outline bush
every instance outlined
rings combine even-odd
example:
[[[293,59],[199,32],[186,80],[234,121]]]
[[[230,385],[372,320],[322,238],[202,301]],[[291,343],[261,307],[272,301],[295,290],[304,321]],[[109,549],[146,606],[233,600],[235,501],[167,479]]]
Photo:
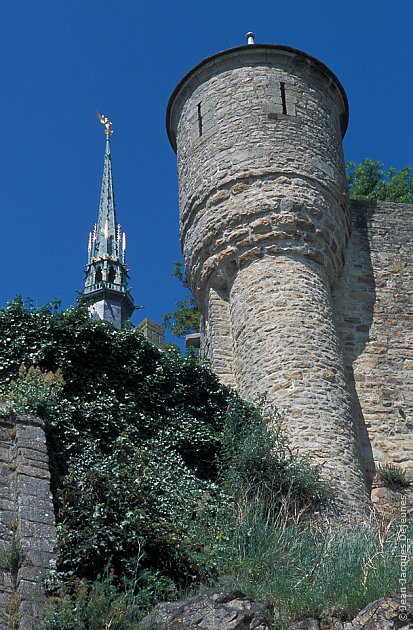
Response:
[[[397,485],[404,488],[410,487],[412,483],[407,477],[404,471],[399,467],[395,465],[391,464],[385,464],[378,467],[377,471],[380,476],[387,484],[392,485]]]
[[[9,383],[8,386],[3,386],[0,390],[4,399],[8,404],[5,414],[30,413],[44,416],[48,410],[53,409],[53,402],[57,401],[62,388],[64,384],[64,380],[60,368],[56,373],[50,372],[43,372],[39,367],[35,366],[25,367],[25,365],[20,365],[18,376]]]
[[[214,375],[192,356],[184,358],[173,349],[162,353],[133,330],[117,330],[105,322],[91,320],[86,308],[80,307],[59,313],[55,305],[37,310],[17,299],[0,313],[0,388],[8,402],[8,413],[33,412],[45,419],[52,476],[52,485],[58,524],[58,579],[65,580],[75,576],[95,580],[109,560],[119,578],[131,578],[131,567],[126,559],[140,556],[142,569],[173,579],[179,587],[211,575],[203,559],[193,555],[194,543],[188,535],[188,524],[205,505],[212,511],[217,501],[217,464],[226,412],[235,395],[220,384]]]
[[[176,488],[171,479],[154,476],[154,471],[161,470],[149,448],[135,448],[125,436],[115,443],[112,454],[98,457],[93,453],[84,453],[82,458],[75,458],[59,489],[60,515],[64,517],[58,526],[58,540],[57,549],[60,560],[59,565],[62,577],[79,576],[94,579],[96,575],[96,567],[103,567],[109,558],[115,574],[131,576],[131,558],[139,556],[142,566],[171,578],[181,585],[207,578],[209,573],[201,560],[194,562],[185,525],[187,514],[199,501],[200,493],[208,484],[197,480],[175,452],[177,461],[171,472],[175,477],[180,470],[184,475]],[[178,507],[168,512],[168,507],[174,501]]]
[[[283,425],[283,416],[274,408],[266,404],[265,399],[261,399],[254,405],[236,400],[230,405],[223,431],[223,446],[221,456],[221,482],[227,492],[235,492],[238,503],[242,500],[248,503],[256,499],[260,499],[275,511],[279,506],[288,504],[290,510],[296,513],[309,510],[322,504],[327,505],[332,499],[329,485],[321,479],[320,469],[310,463],[309,458],[293,455],[289,447],[289,441]]]
[[[43,613],[42,621],[36,626],[36,630],[101,630],[106,627],[115,630],[132,630],[138,627],[136,622],[139,617],[132,597],[127,592],[119,593],[110,575],[106,575],[104,579],[98,579],[91,586],[84,580],[79,580],[76,584],[71,584],[62,589],[59,597],[54,597],[50,599]]]

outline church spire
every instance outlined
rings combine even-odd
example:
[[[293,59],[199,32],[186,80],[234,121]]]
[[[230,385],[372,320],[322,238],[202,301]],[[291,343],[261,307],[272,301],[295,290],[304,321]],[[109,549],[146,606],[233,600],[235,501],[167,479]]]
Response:
[[[92,251],[93,257],[104,256],[113,256],[120,257],[119,227],[116,221],[116,214],[114,196],[112,172],[112,159],[110,145],[110,135],[107,134],[104,160],[104,164],[98,219],[94,236]]]
[[[92,317],[109,321],[119,328],[128,320],[134,309],[133,300],[127,287],[126,250],[126,235],[121,233],[120,225],[117,224],[112,171],[112,161],[110,141],[112,122],[106,117],[97,114],[100,121],[105,127],[106,141],[102,182],[98,218],[93,230],[89,233],[88,248],[88,261],[86,273],[85,287],[82,296],[82,301],[88,301]]]

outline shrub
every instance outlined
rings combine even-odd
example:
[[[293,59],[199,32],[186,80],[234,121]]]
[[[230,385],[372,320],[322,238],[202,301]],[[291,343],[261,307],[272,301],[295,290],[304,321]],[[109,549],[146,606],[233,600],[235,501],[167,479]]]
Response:
[[[118,575],[130,578],[131,569],[126,559],[141,555],[142,569],[161,573],[182,586],[211,573],[201,558],[195,558],[192,552],[194,544],[187,534],[188,524],[201,505],[207,503],[211,510],[216,496],[217,462],[226,410],[234,394],[219,384],[215,376],[192,356],[184,358],[173,349],[161,352],[132,330],[116,330],[109,323],[91,320],[85,307],[60,312],[53,306],[38,310],[18,299],[0,313],[0,387],[9,404],[9,411],[38,413],[45,419],[52,476],[52,486],[58,524],[58,577],[64,580],[74,576],[94,581],[109,559]]]
[[[393,484],[398,485],[405,488],[410,487],[412,483],[407,477],[404,471],[399,467],[395,465],[391,464],[385,464],[378,467],[377,471],[380,476],[386,483],[391,485]]]
[[[3,386],[0,390],[4,399],[8,404],[5,413],[32,413],[44,416],[48,409],[53,408],[53,402],[57,400],[60,392],[65,383],[60,369],[55,372],[43,372],[38,366],[31,366],[28,368],[24,365],[20,365],[18,376],[10,382],[8,386]]]
[[[84,579],[63,588],[59,596],[50,599],[44,611],[41,622],[36,626],[36,630],[100,630],[107,628],[113,630],[132,630],[138,627],[136,623],[137,618],[136,607],[127,592],[119,593],[110,575],[106,575],[103,579],[99,579],[90,585]]]
[[[291,454],[288,438],[283,426],[283,416],[274,408],[266,404],[265,399],[261,399],[254,405],[236,400],[230,405],[223,431],[223,446],[221,456],[221,482],[228,492],[236,493],[238,504],[241,500],[248,502],[260,499],[274,510],[280,505],[288,505],[290,510],[296,513],[310,509],[321,504],[326,504],[332,499],[330,489],[327,483],[321,479],[320,469],[312,464],[308,458]]]

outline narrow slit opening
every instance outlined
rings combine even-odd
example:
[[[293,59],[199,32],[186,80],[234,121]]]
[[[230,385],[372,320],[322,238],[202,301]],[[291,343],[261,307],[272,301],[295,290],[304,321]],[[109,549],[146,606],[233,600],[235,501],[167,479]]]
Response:
[[[284,82],[280,82],[280,88],[282,103],[282,112],[283,114],[287,114],[287,108],[285,90],[285,84]]]
[[[203,129],[202,126],[202,119],[201,106],[201,102],[199,102],[197,107],[198,113],[198,122],[199,136],[202,136]]]

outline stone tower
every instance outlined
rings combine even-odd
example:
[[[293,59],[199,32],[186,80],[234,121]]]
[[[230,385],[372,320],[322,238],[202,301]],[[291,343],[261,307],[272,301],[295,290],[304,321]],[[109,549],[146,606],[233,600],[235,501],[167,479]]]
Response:
[[[181,80],[171,97],[167,112],[167,131],[178,160],[181,241],[188,279],[201,311],[201,348],[224,383],[237,387],[242,396],[250,399],[265,392],[270,402],[287,411],[286,418],[294,446],[320,464],[331,479],[343,505],[360,510],[368,503],[364,472],[360,460],[357,431],[353,423],[350,391],[332,310],[332,292],[343,264],[350,223],[342,145],[348,119],[347,97],[338,79],[323,63],[301,51],[284,46],[254,44],[250,33],[249,44],[221,52],[202,61]]]
[[[85,284],[81,299],[89,304],[89,310],[93,318],[109,321],[119,328],[129,319],[134,309],[133,299],[129,291],[127,281],[128,277],[126,265],[126,237],[124,232],[121,236],[120,224],[117,224],[112,174],[112,159],[110,146],[111,122],[106,118],[100,117],[101,122],[105,125],[106,142],[102,183],[98,219],[94,227],[93,233],[89,233],[88,256]]]

